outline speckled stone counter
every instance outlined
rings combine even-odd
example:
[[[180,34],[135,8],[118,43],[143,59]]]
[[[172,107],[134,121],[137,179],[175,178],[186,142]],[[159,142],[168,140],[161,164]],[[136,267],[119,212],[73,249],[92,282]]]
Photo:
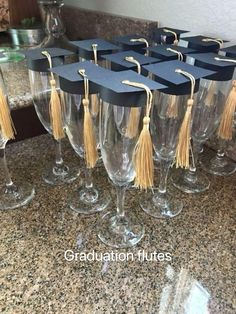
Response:
[[[15,179],[33,182],[37,192],[35,199],[28,207],[0,213],[0,231],[1,235],[0,256],[1,277],[0,282],[0,313],[60,313],[105,314],[110,313],[147,314],[151,313],[170,314],[190,313],[205,314],[235,313],[236,309],[233,301],[235,293],[235,261],[233,256],[235,247],[235,176],[221,178],[210,176],[211,188],[207,193],[196,195],[186,195],[171,188],[184,202],[184,208],[181,214],[172,220],[156,220],[146,215],[138,205],[138,191],[132,190],[127,193],[126,210],[135,212],[146,228],[146,234],[140,244],[129,250],[114,250],[101,243],[97,238],[95,228],[99,215],[85,217],[70,210],[67,204],[68,196],[81,181],[61,187],[50,187],[44,184],[41,179],[42,168],[53,158],[53,141],[48,135],[10,145],[7,147],[9,165]],[[94,262],[66,261],[64,254],[67,249],[77,252],[132,252],[136,257],[140,249],[149,254],[153,252],[170,252],[173,261],[128,261]],[[113,200],[115,200],[115,194],[108,182],[106,173],[101,166],[94,171],[104,189],[110,189]],[[83,166],[65,140],[64,149],[65,160],[70,160],[77,167]],[[2,183],[2,174],[1,170],[0,177]]]

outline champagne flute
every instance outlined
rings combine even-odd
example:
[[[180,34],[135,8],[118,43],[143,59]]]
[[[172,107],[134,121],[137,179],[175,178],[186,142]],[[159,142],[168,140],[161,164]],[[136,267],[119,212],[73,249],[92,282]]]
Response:
[[[19,183],[14,183],[10,174],[7,164],[5,150],[8,140],[5,136],[0,124],[0,159],[4,181],[0,188],[0,209],[2,210],[15,209],[28,204],[33,198],[35,194],[35,191],[31,184],[24,181]],[[1,101],[4,101],[6,106],[8,106],[7,101],[7,95],[5,87],[1,70],[0,71],[0,85],[1,97],[2,97]],[[2,111],[3,103],[1,103],[1,109]]]
[[[135,172],[132,159],[134,149],[137,142],[137,135],[131,138],[127,137],[127,130],[129,122],[130,107],[118,106],[103,100],[102,105],[100,128],[100,145],[103,162],[110,180],[111,180],[116,188],[117,194],[117,206],[116,213],[110,212],[104,215],[100,221],[98,228],[98,236],[101,241],[106,244],[117,248],[133,246],[139,242],[144,235],[144,228],[136,218],[130,209],[129,216],[126,215],[124,205],[126,189],[135,178]]]
[[[86,167],[84,168],[85,176],[85,181],[84,185],[80,186],[77,191],[72,194],[70,198],[69,203],[70,208],[80,213],[85,214],[91,214],[99,212],[106,208],[110,201],[109,192],[103,189],[103,187],[95,184],[92,175],[92,169]],[[79,157],[84,159],[84,144],[83,140],[84,124],[84,111],[82,101],[84,97],[83,95],[67,93],[65,93],[66,113],[66,132],[70,142],[74,150]],[[95,94],[90,95],[90,104],[93,96],[97,97],[96,93]],[[100,116],[96,116],[97,120]],[[99,125],[96,122],[95,125]]]

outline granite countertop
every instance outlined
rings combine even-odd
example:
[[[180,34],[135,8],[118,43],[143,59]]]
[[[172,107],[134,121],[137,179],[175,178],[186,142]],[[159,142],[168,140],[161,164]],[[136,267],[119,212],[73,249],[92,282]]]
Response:
[[[8,145],[7,150],[9,165],[14,177],[34,183],[37,194],[29,206],[16,210],[1,212],[0,229],[1,236],[0,253],[1,282],[0,305],[0,313],[88,313],[147,314],[151,313],[170,314],[210,313],[215,314],[235,313],[234,295],[235,283],[234,259],[235,197],[236,175],[222,178],[211,176],[211,187],[207,193],[196,195],[187,195],[173,190],[184,202],[184,209],[181,214],[172,220],[156,220],[145,214],[139,207],[137,197],[139,191],[131,190],[127,193],[126,209],[135,212],[146,228],[146,234],[140,244],[129,250],[115,250],[104,245],[96,238],[95,226],[100,214],[87,217],[78,214],[69,209],[67,204],[68,196],[81,181],[60,187],[50,187],[44,184],[41,178],[42,170],[47,162],[53,159],[53,141],[47,134],[36,138]],[[100,262],[66,261],[64,255],[66,250],[88,253],[93,251],[107,253],[132,252],[136,257],[140,249],[149,254],[153,252],[169,252],[172,258],[172,262],[164,261],[122,261]],[[110,189],[114,202],[115,194],[108,182],[106,173],[102,166],[94,170],[96,178],[105,189]],[[63,144],[65,160],[70,160],[75,166],[82,167],[82,163],[75,155],[67,141]]]

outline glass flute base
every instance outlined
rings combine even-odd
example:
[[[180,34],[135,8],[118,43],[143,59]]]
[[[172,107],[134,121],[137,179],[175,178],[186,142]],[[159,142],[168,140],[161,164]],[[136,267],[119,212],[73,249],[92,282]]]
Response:
[[[112,247],[117,248],[126,248],[131,247],[137,244],[143,237],[145,233],[144,227],[136,218],[123,216],[119,216],[113,212],[109,212],[103,216],[98,224],[98,238],[105,244]]]
[[[174,196],[168,193],[164,193],[164,194],[159,192],[158,189],[153,189],[142,194],[139,202],[142,209],[148,214],[153,217],[158,218],[172,218],[176,216],[182,211],[183,207],[183,203]]]
[[[233,174],[236,170],[236,163],[226,157],[222,157],[216,156],[214,158],[210,159],[204,159],[204,161],[201,161],[201,167],[208,173],[221,176],[227,176]]]
[[[180,190],[186,193],[200,193],[205,191],[209,189],[210,185],[210,182],[206,175],[200,172],[196,171],[197,172],[192,172],[188,170],[178,169],[178,171],[177,169],[173,175],[172,174],[171,180],[174,186]]]
[[[88,214],[86,215],[93,214],[99,212],[103,210],[107,207],[110,202],[111,199],[107,191],[106,192],[103,188],[97,187],[86,188],[85,186],[80,186],[79,189],[72,194],[69,200],[69,207],[73,210],[79,213],[84,214]]]
[[[45,182],[46,183],[50,185],[57,186],[61,185],[75,181],[78,177],[80,173],[80,172],[77,167],[75,167],[71,165],[67,165],[63,164],[62,166],[55,166],[55,164],[51,164],[46,167],[46,168],[43,173],[42,177]]]
[[[7,187],[5,187],[7,186],[1,187],[0,194],[0,210],[6,210],[15,209],[26,205],[34,198],[35,192],[34,188],[28,183],[26,182],[21,182],[23,183],[15,184],[11,185]]]

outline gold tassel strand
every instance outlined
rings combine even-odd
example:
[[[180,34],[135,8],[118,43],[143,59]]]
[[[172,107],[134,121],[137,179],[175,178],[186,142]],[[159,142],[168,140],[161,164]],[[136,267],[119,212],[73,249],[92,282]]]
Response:
[[[180,129],[178,137],[178,141],[176,151],[176,168],[180,168],[179,167],[187,169],[189,168],[189,159],[190,155],[189,154],[190,148],[191,142],[190,144],[191,136],[191,117],[193,102],[193,98],[195,86],[195,78],[189,73],[180,69],[177,69],[176,72],[181,74],[184,75],[190,79],[191,83],[191,94],[190,99],[188,99],[187,105],[187,109],[182,123]]]
[[[97,94],[93,94],[92,96],[91,94],[91,111],[92,115],[96,117],[98,115],[100,106],[100,102]],[[94,62],[97,66],[98,65],[98,61],[97,50],[98,45],[96,44],[92,44],[92,46],[94,57]]]
[[[232,83],[232,88],[226,101],[221,119],[220,124],[218,131],[218,137],[225,140],[231,140],[233,136],[233,125],[234,115],[236,108],[236,82],[235,79]],[[215,60],[219,61],[226,62],[236,63],[236,59],[227,59],[223,58],[215,57]]]
[[[89,82],[84,69],[80,69],[82,70],[79,70],[79,74],[84,77],[84,96],[85,96],[82,102],[83,103],[84,111],[84,120],[83,133],[84,145],[85,157],[87,168],[94,168],[98,159],[98,156],[96,139],[93,126],[93,121],[90,113],[89,106]]]
[[[137,136],[138,132],[139,124],[140,112],[140,108],[136,107],[132,107],[130,110],[128,125],[126,131],[126,136],[131,139]],[[126,61],[133,63],[137,65],[137,73],[140,74],[141,74],[141,66],[139,62],[131,56],[124,57]]]
[[[176,117],[177,119],[178,114],[177,99],[176,95],[170,95],[170,103],[168,105],[167,111],[166,113],[167,117],[175,119]]]
[[[51,88],[51,96],[49,106],[50,117],[52,128],[52,132],[55,139],[56,140],[60,140],[63,138],[65,138],[64,125],[63,126],[64,114],[65,114],[63,106],[61,103],[59,95],[56,88],[56,81],[52,72],[51,73],[51,78],[50,82]],[[42,54],[47,57],[49,63],[49,67],[52,68],[52,60],[50,55],[47,51],[43,51]]]
[[[149,49],[149,45],[148,41],[144,38],[136,38],[134,39],[130,39],[130,42],[138,42],[145,43],[147,49],[148,47]],[[147,57],[149,55],[149,51],[147,50],[145,54]]]
[[[175,38],[173,44],[174,45],[176,45],[177,46],[179,42],[178,39],[177,35],[174,31],[167,29],[163,29],[164,32],[167,32],[173,34]]]
[[[8,105],[7,100],[4,94],[2,89],[0,87],[0,130],[4,138],[8,140],[16,138],[15,137],[16,131],[11,117],[10,110]]]
[[[220,124],[218,131],[218,137],[224,140],[231,140],[233,136],[233,127],[234,115],[236,108],[236,80],[234,80],[232,85],[233,85],[225,104],[221,119]]]
[[[154,183],[154,173],[153,152],[153,148],[151,136],[149,128],[150,120],[150,112],[153,98],[152,93],[148,87],[142,83],[132,82],[126,80],[121,83],[123,83],[132,86],[141,88],[145,90],[147,95],[146,109],[146,113],[143,122],[143,128],[141,132],[137,143],[134,149],[133,158],[134,166],[136,174],[135,181],[135,186],[142,189],[152,188]]]

